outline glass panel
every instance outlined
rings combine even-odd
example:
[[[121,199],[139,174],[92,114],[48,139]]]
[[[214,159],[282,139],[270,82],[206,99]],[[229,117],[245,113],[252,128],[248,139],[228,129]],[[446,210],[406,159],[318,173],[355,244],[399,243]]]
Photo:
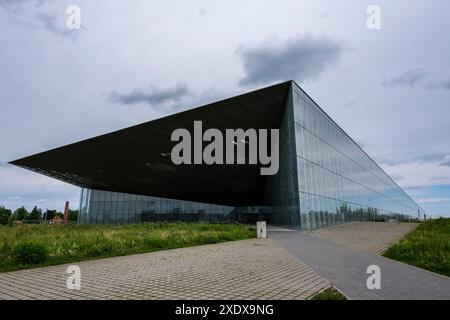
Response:
[[[351,220],[381,220],[396,217],[409,219],[408,215],[416,218],[420,212],[420,207],[381,170],[362,150],[353,140],[349,137],[300,89],[294,84],[293,91],[295,131],[297,162],[297,173],[301,218],[301,228],[307,230]]]

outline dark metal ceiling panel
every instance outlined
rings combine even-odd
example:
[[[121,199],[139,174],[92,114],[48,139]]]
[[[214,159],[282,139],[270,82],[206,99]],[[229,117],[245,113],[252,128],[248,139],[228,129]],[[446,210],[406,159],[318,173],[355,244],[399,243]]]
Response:
[[[16,160],[12,164],[67,182],[81,187],[177,199],[236,206],[255,205],[260,204],[266,178],[260,174],[258,165],[174,165],[169,156],[161,155],[170,152],[175,143],[170,140],[173,129],[185,128],[193,132],[193,120],[203,120],[203,130],[210,128],[224,129],[279,128],[288,92],[292,81],[283,83],[217,102],[162,118],[85,140]]]

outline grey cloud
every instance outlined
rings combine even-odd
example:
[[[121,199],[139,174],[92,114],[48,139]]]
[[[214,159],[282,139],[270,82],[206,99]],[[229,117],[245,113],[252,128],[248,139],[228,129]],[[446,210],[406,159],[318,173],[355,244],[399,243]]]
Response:
[[[446,202],[450,200],[450,198],[420,198],[415,201],[418,203],[427,203],[442,202]]]
[[[430,90],[440,89],[445,90],[450,90],[450,79],[445,79],[447,80],[435,81],[431,81],[427,84],[426,88]]]
[[[56,14],[40,13],[35,16],[35,20],[39,23],[41,27],[50,32],[56,35],[65,37],[69,37],[74,39],[80,34],[80,30],[72,29],[68,29],[65,24],[60,24],[58,23]]]
[[[446,180],[449,178],[445,176],[434,176],[430,178],[430,181],[441,181]]]
[[[423,81],[428,75],[429,74],[425,71],[419,68],[414,68],[407,71],[400,75],[394,77],[388,78],[383,80],[382,84],[384,87],[405,86],[414,86],[419,83]]]
[[[183,106],[180,106],[184,109],[187,109],[213,103],[232,96],[237,95],[237,93],[233,91],[224,91],[214,87],[212,87],[201,91],[197,93],[191,93],[190,99],[183,99]]]
[[[343,107],[347,109],[350,108],[354,107],[357,103],[355,100],[352,100],[350,101],[345,104],[344,105]]]
[[[422,83],[424,88],[428,90],[450,90],[450,78],[442,80],[436,80],[430,79],[427,83],[423,83],[425,79],[430,75],[428,72],[419,68],[415,68],[407,71],[401,75],[389,78],[383,80],[382,84],[384,87],[405,86],[415,86],[418,84]]]
[[[287,40],[285,43],[281,43],[267,42],[257,47],[249,48],[239,48],[236,53],[240,55],[245,75],[238,84],[247,86],[252,85],[265,84],[276,81],[294,79],[300,82],[317,78],[327,68],[337,61],[342,54],[344,48],[341,42],[325,36],[318,37],[306,36],[299,36]]]
[[[445,164],[445,159],[448,159],[450,166],[450,159],[448,156],[448,152],[433,151],[435,152],[425,152],[417,154],[389,155],[386,155],[379,159],[379,162],[391,166],[410,163],[416,162],[419,163],[438,162],[442,165],[447,165]]]
[[[74,39],[79,35],[81,30],[72,29],[68,29],[64,20],[62,19],[58,20],[58,16],[55,12],[49,13],[42,10],[35,15],[35,9],[31,8],[30,11],[30,4],[35,8],[40,7],[53,1],[51,0],[0,0],[0,5],[6,10],[12,13],[11,17],[14,22],[20,25],[33,29],[43,29],[58,36],[67,37]],[[23,5],[27,4],[27,10],[21,10]],[[26,13],[34,12],[32,16]],[[81,29],[86,29],[83,25]]]
[[[439,161],[448,156],[448,152],[431,152],[429,153],[425,153],[416,155],[412,158],[419,162],[428,162]]]
[[[115,91],[111,92],[108,96],[108,101],[115,103],[127,105],[131,105],[139,103],[146,103],[153,106],[156,106],[170,102],[176,102],[181,100],[181,99],[189,94],[189,89],[185,84],[179,83],[173,87],[169,88],[158,88],[154,86],[151,86],[143,88],[137,88],[127,93],[119,93]]]
[[[20,10],[22,5],[27,3],[31,4],[35,7],[38,7],[44,4],[52,2],[52,0],[0,0],[0,5],[6,10],[14,14],[17,14]]]
[[[446,156],[444,160],[439,164],[442,166],[449,166],[450,168],[450,155]]]
[[[0,5],[6,10],[15,14],[20,10],[21,4],[31,1],[29,0],[0,0]]]

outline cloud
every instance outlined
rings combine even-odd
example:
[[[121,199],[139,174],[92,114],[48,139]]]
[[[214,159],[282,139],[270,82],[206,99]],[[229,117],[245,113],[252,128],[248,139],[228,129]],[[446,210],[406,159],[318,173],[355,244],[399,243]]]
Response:
[[[56,35],[64,37],[69,37],[74,39],[80,34],[80,30],[74,29],[68,29],[65,24],[58,23],[56,14],[39,13],[35,16],[35,20],[39,23],[42,28]]]
[[[10,165],[6,162],[2,161],[0,161],[0,168],[3,168],[8,166]]]
[[[57,192],[61,191],[65,192],[78,188],[68,184],[25,169],[11,165],[7,167],[0,167],[0,175],[2,184],[0,184],[0,194],[15,195],[23,193],[32,193],[37,191],[46,192]]]
[[[392,177],[396,180],[401,187],[410,189],[414,187],[421,187],[441,185],[450,185],[450,167],[444,166],[440,166],[438,162],[426,162],[422,163],[415,162],[411,163],[405,163],[393,165],[388,165],[382,164],[382,168]],[[397,177],[403,177],[401,180],[395,179]],[[443,177],[438,179],[434,177]]]
[[[234,96],[239,94],[239,92],[232,90],[225,90],[224,89],[213,86],[203,90],[199,92],[191,93],[190,99],[184,99],[183,106],[187,108],[196,107],[222,100],[226,98]]]
[[[343,105],[343,108],[347,109],[350,108],[355,107],[353,106],[357,105],[357,102],[354,100],[352,100],[348,102]]]
[[[381,164],[385,164],[391,166],[403,164],[416,163],[422,164],[432,162],[441,162],[441,165],[447,165],[446,159],[448,158],[449,163],[448,166],[450,166],[450,159],[449,152],[439,151],[435,151],[431,152],[410,153],[399,155],[401,154],[386,154],[382,156],[377,157],[377,162]]]
[[[294,79],[300,82],[315,79],[329,67],[339,59],[343,52],[344,48],[341,42],[330,38],[326,36],[317,37],[309,36],[299,36],[288,39],[284,44],[276,40],[268,41],[259,46],[250,48],[241,47],[235,52],[240,55],[245,75],[238,83],[245,86],[264,84],[276,81],[280,81]]]
[[[428,82],[426,88],[430,90],[434,90],[438,89],[445,90],[450,90],[450,79],[445,79],[447,80],[433,81]]]
[[[8,201],[16,201],[21,200],[24,198],[20,196],[9,196],[5,199]]]
[[[44,7],[44,5],[51,3],[53,0],[0,0],[0,6],[12,14],[10,17],[14,22],[25,27],[33,29],[43,29],[55,35],[75,39],[80,35],[81,30],[73,29],[69,29],[66,27],[66,23],[63,18],[59,19],[55,11],[51,13],[46,12],[50,9],[48,7],[44,10],[40,9],[38,13],[36,13],[36,8]],[[87,30],[82,24],[81,28]],[[61,12],[61,8],[58,8],[58,12]],[[67,12],[63,11],[64,15]]]
[[[383,80],[382,84],[384,87],[405,86],[414,86],[417,84],[421,82],[428,76],[428,72],[425,71],[419,68],[415,68],[408,70],[400,75],[389,78]]]
[[[403,86],[408,87],[408,86],[412,87],[424,82],[425,79],[429,77],[430,74],[426,71],[420,68],[415,68],[408,70],[402,74],[394,77],[384,79],[382,83],[383,86],[386,87]],[[426,83],[423,84],[423,88],[430,90],[450,90],[450,78],[442,80],[435,80],[431,79]]]
[[[435,181],[437,182],[447,180],[448,177],[444,176],[434,176],[430,178],[430,181]]]
[[[450,155],[447,155],[442,161],[440,164],[442,166],[446,166],[450,167]]]
[[[418,203],[428,203],[441,202],[445,202],[450,201],[450,198],[420,198],[415,201]]]
[[[48,2],[53,1],[51,0],[4,0],[0,0],[0,5],[6,10],[14,14],[17,14],[24,3],[32,3],[36,7],[40,6],[45,3]]]
[[[134,89],[127,93],[120,93],[113,91],[108,95],[108,99],[110,102],[127,105],[132,105],[140,103],[146,103],[152,106],[157,106],[168,103],[173,102],[177,102],[189,94],[189,89],[185,84],[179,83],[171,88],[159,88],[151,85],[148,87],[142,88],[138,88]]]
[[[79,188],[63,182],[20,168],[11,165],[7,167],[0,167],[0,205],[13,210],[25,204],[28,209],[32,209],[36,205],[40,205],[49,208],[63,208],[65,200],[69,200],[74,208],[77,207],[79,199]]]

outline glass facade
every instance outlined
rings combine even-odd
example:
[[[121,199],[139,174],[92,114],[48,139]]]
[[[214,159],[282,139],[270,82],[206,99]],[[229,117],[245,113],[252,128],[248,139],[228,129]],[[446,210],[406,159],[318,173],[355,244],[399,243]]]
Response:
[[[292,87],[292,100],[294,113],[299,200],[300,228],[304,230],[309,230],[353,220],[370,220],[393,219],[409,220],[424,215],[423,211],[380,167],[339,127],[322,110],[303,90],[294,83]]]
[[[272,223],[285,226],[293,226],[300,228],[299,200],[297,167],[296,158],[296,145],[294,113],[292,95],[291,91],[288,96],[285,111],[280,125],[279,138],[279,169],[277,174],[268,177],[266,184],[264,197],[265,203],[271,207],[271,213],[269,221]]]
[[[203,203],[147,196],[107,191],[83,188],[81,190],[78,220],[78,223],[85,224],[119,224],[136,223],[148,221],[198,221],[221,222],[232,222],[236,221],[247,222],[254,222],[258,217],[263,218],[270,212],[270,207],[261,206],[241,207],[234,207]]]
[[[217,222],[225,221],[229,221],[234,208],[226,206],[185,201],[138,195],[82,188],[80,200],[80,211],[78,223],[104,224],[127,223],[135,223],[145,221],[170,220],[181,220],[192,221],[201,220]]]
[[[258,219],[265,219],[270,223],[292,227],[302,230],[311,230],[354,220],[368,221],[393,219],[408,220],[426,216],[423,210],[305,93],[302,89],[293,82],[286,100],[286,105],[280,126],[280,157],[278,173],[267,178],[259,206],[251,207],[234,207],[137,195],[83,188],[81,192],[79,223],[132,223],[144,221],[169,220],[195,221],[200,220],[219,222],[235,221],[248,222]]]

